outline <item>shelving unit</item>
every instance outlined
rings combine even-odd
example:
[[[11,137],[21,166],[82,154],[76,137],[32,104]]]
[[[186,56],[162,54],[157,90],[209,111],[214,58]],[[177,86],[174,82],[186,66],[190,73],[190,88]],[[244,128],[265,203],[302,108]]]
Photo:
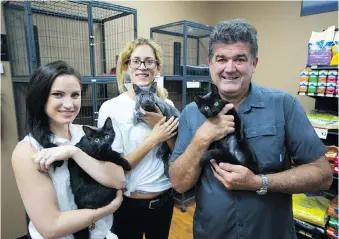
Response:
[[[329,112],[338,115],[338,94],[314,93],[302,92],[298,92],[298,95],[311,97],[315,99],[315,110],[325,112]],[[326,128],[320,125],[312,124],[317,132],[318,127],[319,128],[324,131],[325,131],[325,135],[318,134],[326,146],[334,145],[338,146],[338,129]],[[299,239],[308,238],[313,238],[326,239],[330,238],[326,235],[326,228],[324,228],[325,234],[322,236],[301,230],[300,228],[296,228],[297,234]],[[333,182],[329,191],[319,192],[324,196],[328,198],[334,193],[338,194],[338,175],[333,173]],[[338,69],[338,66],[329,66],[320,65],[316,66],[307,66],[307,68],[314,70],[334,70]]]

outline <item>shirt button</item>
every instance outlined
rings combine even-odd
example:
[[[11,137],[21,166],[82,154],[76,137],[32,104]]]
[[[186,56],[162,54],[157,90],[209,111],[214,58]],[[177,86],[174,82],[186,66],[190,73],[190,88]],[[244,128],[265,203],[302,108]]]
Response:
[[[242,222],[239,222],[238,225],[239,227],[243,227],[243,226]]]

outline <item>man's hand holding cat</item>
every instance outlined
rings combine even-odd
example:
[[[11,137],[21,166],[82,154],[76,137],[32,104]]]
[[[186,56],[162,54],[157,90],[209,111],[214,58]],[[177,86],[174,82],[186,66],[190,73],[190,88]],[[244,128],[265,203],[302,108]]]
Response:
[[[221,139],[227,135],[228,134],[234,132],[234,116],[232,115],[225,115],[228,111],[234,107],[233,104],[227,104],[216,117],[211,118],[207,119],[197,132],[200,136],[201,137],[206,140],[210,143]]]
[[[156,112],[148,112],[144,110],[140,107],[140,110],[143,114],[142,118],[141,116],[140,119],[144,121],[149,127],[153,128],[163,117],[163,115],[159,108],[155,105]]]
[[[258,190],[261,186],[261,177],[257,175],[253,174],[253,172],[247,168],[243,166],[239,165],[235,165],[227,163],[219,163],[219,166],[213,158],[211,161],[212,166],[211,166],[214,176],[229,190],[243,190],[254,191]]]
[[[35,154],[33,157],[34,163],[39,164],[40,166],[40,170],[44,172],[48,172],[49,169],[51,164],[56,161],[61,161],[66,160],[74,156],[80,149],[72,145],[65,145],[61,146],[43,149]]]
[[[163,117],[159,122],[154,125],[151,135],[148,138],[154,142],[154,144],[158,144],[168,140],[177,134],[177,130],[179,123],[179,119],[177,118],[171,117],[166,123],[166,117]]]

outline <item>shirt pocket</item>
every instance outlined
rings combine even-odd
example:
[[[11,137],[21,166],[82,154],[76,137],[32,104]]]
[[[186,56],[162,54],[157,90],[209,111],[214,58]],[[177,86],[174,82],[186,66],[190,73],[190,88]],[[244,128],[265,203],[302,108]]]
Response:
[[[274,173],[279,172],[283,170],[283,157],[284,159],[283,146],[284,141],[283,138],[283,134],[279,132],[279,128],[273,123],[263,124],[254,126],[250,126],[245,129],[246,138],[253,153],[255,155],[259,165],[260,173]]]

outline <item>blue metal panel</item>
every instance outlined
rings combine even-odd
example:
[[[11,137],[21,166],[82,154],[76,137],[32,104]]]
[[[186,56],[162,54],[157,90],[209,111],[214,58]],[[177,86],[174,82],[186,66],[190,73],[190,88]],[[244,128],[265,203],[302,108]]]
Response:
[[[92,15],[92,4],[90,1],[87,6],[88,18],[88,24],[89,42],[90,62],[91,71],[91,75],[94,76],[96,75],[95,62],[94,40],[93,22]]]
[[[159,30],[155,30],[152,32],[168,35],[182,37],[184,37],[184,34],[172,32],[171,31]],[[188,38],[197,39],[198,39],[200,38],[195,36],[189,35],[187,35]]]
[[[186,104],[186,81],[187,67],[186,69],[187,63],[187,50],[188,52],[187,45],[187,29],[188,27],[186,22],[184,22],[184,37],[183,54],[183,72],[184,80],[182,82],[182,105],[185,106]]]
[[[109,83],[116,82],[116,76],[110,75],[99,75],[101,76],[96,76],[95,79],[97,84],[105,83]],[[92,76],[82,76],[81,78],[81,82],[84,83],[91,83],[91,82],[93,78]]]
[[[51,11],[34,8],[31,7],[32,14],[33,13],[39,14],[43,15],[60,17],[75,20],[84,21],[88,21],[88,18],[82,16],[74,15],[76,14],[63,13]],[[13,9],[22,10],[24,10],[24,8],[19,5],[17,5],[9,3],[9,4],[5,5]],[[98,23],[102,22],[101,21],[100,19],[93,19],[93,22]]]
[[[97,96],[96,83],[96,79],[92,79],[91,82],[92,82],[91,87],[92,85],[92,103],[94,118],[97,118],[98,109],[97,108]]]
[[[24,19],[25,25],[25,29],[26,41],[27,51],[29,66],[29,72],[30,74],[33,73],[36,68],[36,63],[35,48],[34,39],[33,34],[34,36],[33,28],[32,17],[31,6],[31,2],[29,1],[25,1],[24,6],[25,10],[24,15],[25,15]]]
[[[125,12],[133,14],[136,13],[137,10],[132,8],[122,6],[106,2],[102,1],[95,1],[93,0],[89,2],[93,5],[92,6],[101,8],[110,9],[116,11]],[[86,4],[88,4],[88,1],[80,1],[74,0],[70,2],[72,2]]]
[[[191,27],[197,28],[205,30],[212,30],[213,28],[213,27],[208,25],[195,22],[191,21],[185,20],[186,24]]]
[[[184,21],[177,21],[179,22],[175,22],[159,26],[151,28],[152,32],[153,31],[164,28],[175,26],[184,24]]]
[[[10,44],[12,44],[8,41],[8,37],[7,39],[7,49],[9,62],[12,62],[13,61],[12,56]],[[9,31],[9,29],[7,29],[8,23],[9,25],[8,20],[6,16],[7,15],[7,11],[3,10],[5,11],[3,11],[5,16],[4,18],[5,22],[5,27],[7,35]],[[13,79],[14,72],[13,65],[14,64],[9,64],[10,66],[12,78]],[[8,1],[3,4],[4,5],[8,2]],[[6,9],[6,6],[4,6],[5,7]]]
[[[199,43],[199,39],[197,39],[197,63],[196,63],[198,67],[199,63],[199,50],[200,44]]]
[[[134,15],[134,20],[133,18],[134,22],[134,39],[137,39],[138,38],[137,25],[137,11],[134,11],[136,12],[132,15]]]
[[[128,13],[124,12],[119,14],[103,19],[102,22],[105,22],[113,20],[126,16],[130,15],[132,13]]]
[[[104,23],[105,22],[101,23],[101,31],[102,43],[101,47],[102,51],[102,72],[107,73],[106,70],[107,70],[106,67],[106,48],[105,31],[105,27]]]

